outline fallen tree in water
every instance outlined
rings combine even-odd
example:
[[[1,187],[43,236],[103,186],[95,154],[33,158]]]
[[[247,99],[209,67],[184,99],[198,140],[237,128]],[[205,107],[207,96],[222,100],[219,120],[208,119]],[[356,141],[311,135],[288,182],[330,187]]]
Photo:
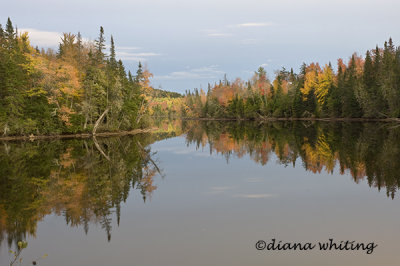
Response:
[[[122,136],[127,135],[133,135],[145,133],[149,133],[153,132],[157,130],[157,128],[146,128],[144,129],[135,129],[130,131],[108,132],[104,132],[92,134],[90,133],[72,134],[68,134],[62,135],[64,134],[52,135],[34,135],[32,134],[28,136],[11,136],[3,137],[5,136],[0,137],[0,141],[6,141],[23,140],[27,140],[50,139],[62,139],[81,138],[102,137]]]

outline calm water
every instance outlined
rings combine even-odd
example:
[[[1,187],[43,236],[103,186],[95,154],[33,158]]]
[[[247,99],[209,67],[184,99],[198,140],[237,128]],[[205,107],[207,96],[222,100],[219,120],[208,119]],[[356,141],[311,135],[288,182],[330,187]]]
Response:
[[[39,265],[297,265],[399,265],[400,229],[400,202],[397,193],[400,180],[400,127],[392,124],[362,123],[280,123],[258,124],[252,123],[176,121],[159,123],[160,133],[131,137],[84,140],[25,142],[5,142],[0,144],[0,265],[9,265],[9,249],[15,249],[15,242],[26,238],[29,247],[21,253],[26,264],[47,252],[48,257],[40,261]],[[337,242],[349,240],[367,244],[373,242],[378,245],[370,255],[365,250],[320,251],[318,247],[310,251],[257,251],[255,245],[258,240],[270,242],[272,238],[285,242],[318,243],[332,238]]]

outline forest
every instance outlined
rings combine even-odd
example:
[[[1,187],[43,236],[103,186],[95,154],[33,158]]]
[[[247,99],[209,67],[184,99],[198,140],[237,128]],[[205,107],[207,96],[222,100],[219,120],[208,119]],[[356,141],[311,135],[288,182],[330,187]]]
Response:
[[[112,131],[129,130],[145,126],[145,117],[147,113],[149,104],[147,99],[152,92],[149,79],[153,75],[139,63],[138,68],[134,76],[130,71],[126,72],[122,61],[116,59],[115,44],[111,35],[109,52],[106,51],[106,40],[103,27],[100,27],[99,37],[93,42],[83,40],[81,34],[64,33],[60,41],[58,51],[51,49],[47,50],[31,47],[27,32],[19,33],[9,18],[4,29],[0,24],[0,135],[35,135],[90,132],[98,128],[103,131]]]
[[[337,71],[334,71],[331,63],[321,66],[317,63],[303,64],[299,74],[294,73],[293,68],[289,71],[284,68],[276,72],[275,78],[270,81],[264,68],[260,67],[248,81],[244,81],[239,78],[231,82],[225,78],[214,85],[208,84],[207,92],[201,89],[187,92],[181,108],[182,116],[208,118],[254,119],[277,118],[339,118],[388,119],[397,120],[400,115],[400,48],[394,46],[391,37],[382,48],[377,47],[371,51],[367,51],[365,57],[353,54],[346,64],[342,58],[337,60]]]
[[[215,119],[240,119],[253,120],[275,118],[290,119],[294,118],[313,119],[384,119],[399,120],[400,112],[400,48],[394,46],[392,39],[384,43],[384,47],[367,51],[365,57],[353,54],[346,64],[343,59],[338,59],[336,72],[333,68],[331,62],[321,67],[318,63],[302,64],[299,75],[283,68],[275,73],[274,80],[270,80],[264,68],[260,67],[248,81],[244,81],[239,78],[229,82],[226,77],[213,85],[209,83],[207,92],[201,90],[186,91],[185,95],[152,88],[150,84],[151,72],[139,62],[136,73],[127,72],[122,61],[117,60],[113,36],[111,34],[109,49],[106,49],[106,37],[102,26],[96,41],[84,41],[81,34],[63,33],[57,51],[50,49],[46,50],[31,46],[27,32],[18,32],[9,18],[4,28],[0,24],[0,132],[1,136],[26,135],[44,135],[104,132],[115,132],[147,127],[153,117],[177,117]]]

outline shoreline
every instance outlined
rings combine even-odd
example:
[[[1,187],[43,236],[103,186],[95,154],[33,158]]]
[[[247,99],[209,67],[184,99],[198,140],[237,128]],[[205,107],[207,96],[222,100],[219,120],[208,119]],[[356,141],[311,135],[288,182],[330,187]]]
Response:
[[[281,121],[313,121],[334,122],[386,122],[384,123],[391,122],[400,122],[400,118],[279,118],[269,117],[253,119],[245,118],[210,118],[190,117],[178,118],[184,120],[191,120],[208,121],[206,120],[213,121],[256,121],[260,122]]]
[[[0,137],[0,141],[21,141],[21,140],[25,141],[29,140],[31,141],[44,139],[42,140],[59,139],[72,139],[98,137],[103,137],[101,138],[108,137],[118,136],[133,135],[147,133],[149,133],[157,130],[158,128],[154,128],[139,129],[135,129],[130,131],[108,132],[102,132],[93,134],[91,133],[66,134],[46,135],[40,135],[18,136],[2,136]]]
[[[178,119],[185,121],[250,121],[265,122],[288,121],[310,121],[333,122],[367,122],[398,123],[400,122],[400,118],[277,118],[269,117],[253,119],[245,118],[211,118],[189,117],[183,117],[179,118],[173,118]],[[110,132],[88,133],[66,134],[44,135],[30,135],[0,136],[0,141],[25,141],[29,140],[31,141],[35,140],[66,139],[82,138],[101,137],[107,137],[120,136],[141,134],[145,133],[149,133],[159,130],[155,127],[151,127],[153,128],[137,129],[126,131]],[[155,117],[158,118],[169,118],[167,117]]]

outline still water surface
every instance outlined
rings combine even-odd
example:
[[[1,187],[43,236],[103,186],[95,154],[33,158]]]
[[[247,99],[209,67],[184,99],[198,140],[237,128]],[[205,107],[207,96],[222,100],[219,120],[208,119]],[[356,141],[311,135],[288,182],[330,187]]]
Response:
[[[298,123],[272,123],[266,124],[223,122],[174,121],[159,123],[160,132],[150,135],[92,140],[76,140],[44,142],[4,142],[0,151],[0,265],[9,265],[8,249],[15,249],[15,242],[26,238],[29,247],[21,253],[26,264],[44,254],[50,255],[38,265],[341,265],[400,265],[400,228],[400,203],[397,193],[400,177],[400,128],[392,124]],[[321,251],[316,248],[310,251],[257,251],[254,244],[260,239],[269,242],[274,238],[286,242],[326,242],[330,237],[339,242],[348,240],[365,243],[373,242],[379,246],[369,255],[364,251]]]

